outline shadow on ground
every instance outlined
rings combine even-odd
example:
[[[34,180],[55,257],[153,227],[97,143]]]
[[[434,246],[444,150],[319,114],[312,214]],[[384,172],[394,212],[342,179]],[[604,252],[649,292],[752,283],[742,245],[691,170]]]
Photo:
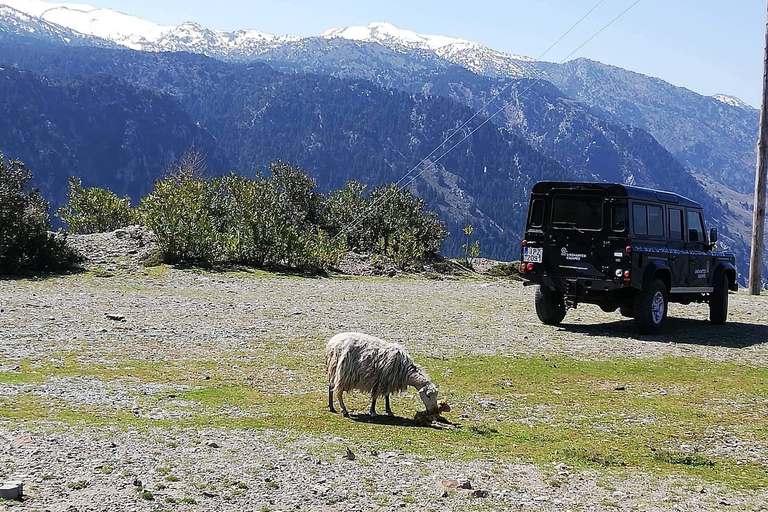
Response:
[[[562,324],[561,328],[566,331],[583,333],[589,336],[629,338],[670,343],[678,343],[731,348],[745,348],[761,344],[768,343],[768,326],[760,324],[754,324],[739,322],[730,322],[720,326],[711,324],[707,321],[683,318],[668,317],[667,322],[660,333],[647,335],[642,335],[636,332],[633,320],[626,320],[607,323],[586,325],[582,324]]]
[[[447,429],[446,424],[434,423],[431,425],[427,425],[419,423],[412,418],[407,418],[395,416],[379,415],[372,417],[368,414],[356,414],[352,413],[349,418],[356,422],[399,427],[426,428],[431,428],[441,430]],[[460,424],[450,424],[450,427],[456,428],[460,428]]]

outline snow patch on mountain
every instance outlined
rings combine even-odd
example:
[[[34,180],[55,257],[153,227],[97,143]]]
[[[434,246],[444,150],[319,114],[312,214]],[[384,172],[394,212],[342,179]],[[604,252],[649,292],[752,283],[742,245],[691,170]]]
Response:
[[[463,39],[438,35],[427,35],[400,28],[388,22],[376,22],[363,26],[352,26],[340,29],[330,29],[319,36],[328,39],[340,38],[364,42],[375,42],[396,50],[409,49],[431,50],[439,57],[466,68],[476,73],[495,76],[519,77],[532,74],[531,64],[535,63],[534,59],[528,57],[496,51],[479,43]]]
[[[110,40],[132,49],[139,50],[143,49],[146,44],[156,41],[175,27],[161,25],[110,9],[99,8],[85,4],[61,4],[45,2],[38,0],[2,0],[5,4],[15,9],[84,34]]]
[[[717,100],[728,105],[740,108],[746,109],[750,109],[754,110],[754,107],[753,107],[742,100],[734,96],[723,94],[716,94],[711,97]]]

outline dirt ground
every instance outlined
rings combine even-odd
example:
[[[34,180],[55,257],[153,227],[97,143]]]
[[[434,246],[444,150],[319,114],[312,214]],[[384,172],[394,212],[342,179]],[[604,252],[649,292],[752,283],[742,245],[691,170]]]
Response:
[[[93,511],[220,510],[666,510],[767,510],[767,489],[740,489],[704,484],[683,477],[530,463],[483,456],[468,460],[452,460],[405,451],[377,452],[375,444],[356,442],[353,427],[345,435],[263,428],[188,427],[173,421],[185,417],[185,404],[177,402],[174,410],[146,406],[147,398],[170,393],[162,383],[133,379],[67,375],[26,382],[23,365],[65,364],[68,356],[84,367],[123,360],[171,366],[177,361],[267,357],[264,347],[305,356],[310,371],[323,372],[322,352],[325,339],[340,331],[362,331],[405,344],[415,359],[471,356],[560,355],[588,361],[616,358],[649,359],[678,356],[764,368],[768,360],[768,298],[732,294],[729,324],[714,329],[707,321],[706,305],[671,306],[669,323],[662,335],[637,336],[631,322],[588,305],[569,312],[562,327],[543,326],[537,319],[532,304],[533,290],[513,281],[486,278],[362,277],[303,278],[250,272],[208,272],[161,267],[130,272],[86,273],[72,276],[0,281],[0,399],[8,414],[0,415],[0,480],[24,480],[26,498],[22,503],[4,502],[9,510]],[[158,419],[158,425],[124,429],[118,422],[83,422],[63,416],[26,418],[13,407],[33,398],[54,409],[64,403]],[[275,366],[259,381],[274,394],[320,392],[315,383]],[[451,480],[471,482],[472,490],[453,490]],[[356,454],[355,461],[343,458],[348,445]],[[254,351],[254,340],[261,340],[260,351]]]

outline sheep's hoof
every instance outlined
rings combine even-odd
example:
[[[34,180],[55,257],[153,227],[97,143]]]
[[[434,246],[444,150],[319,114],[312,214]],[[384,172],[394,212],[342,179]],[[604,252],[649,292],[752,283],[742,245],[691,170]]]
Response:
[[[369,416],[372,418],[374,418],[378,416],[378,414],[374,411],[370,411]]]
[[[343,417],[348,418],[349,416],[349,415],[348,411],[344,410],[342,412]]]
[[[386,412],[388,416],[393,417],[394,415],[394,413],[390,410]]]
[[[330,409],[329,407],[329,412],[335,414],[338,412],[334,409],[336,408],[331,407]]]

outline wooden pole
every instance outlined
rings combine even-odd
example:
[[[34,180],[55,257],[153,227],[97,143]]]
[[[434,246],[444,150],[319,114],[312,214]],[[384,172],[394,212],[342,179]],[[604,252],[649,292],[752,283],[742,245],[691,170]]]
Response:
[[[753,229],[752,233],[749,282],[749,294],[754,295],[759,295],[762,287],[762,252],[764,240],[766,207],[766,180],[768,153],[768,17],[766,27],[766,40],[764,62],[763,91],[757,151],[757,158],[753,218]]]

